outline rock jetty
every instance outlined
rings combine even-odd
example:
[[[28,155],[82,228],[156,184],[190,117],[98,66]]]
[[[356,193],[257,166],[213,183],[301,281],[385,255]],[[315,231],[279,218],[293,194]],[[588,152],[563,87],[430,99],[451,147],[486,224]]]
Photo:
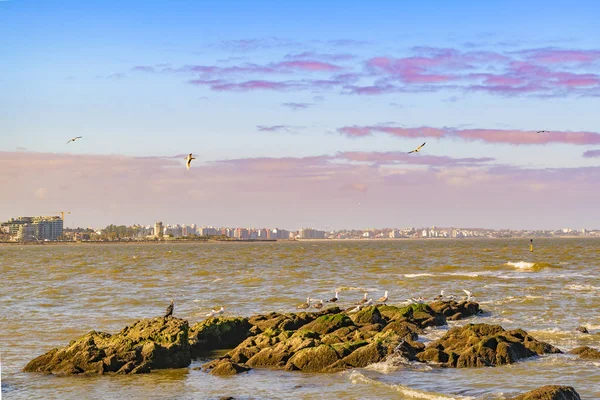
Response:
[[[116,373],[121,374],[146,373],[156,369],[189,367],[192,359],[201,357],[214,350],[231,350],[223,356],[202,365],[202,369],[216,375],[231,375],[247,371],[253,368],[265,368],[311,372],[332,372],[362,367],[394,357],[433,364],[443,367],[479,367],[509,364],[528,357],[551,353],[560,353],[559,349],[534,339],[521,329],[507,331],[498,325],[472,324],[450,330],[440,339],[426,345],[416,340],[426,327],[446,325],[448,320],[456,320],[480,314],[479,304],[474,302],[437,301],[429,304],[414,304],[404,307],[380,305],[365,307],[354,313],[333,307],[316,312],[272,313],[245,318],[239,317],[211,317],[190,327],[187,321],[171,317],[139,320],[115,335],[93,331],[61,349],[54,349],[28,363],[24,371],[63,375]],[[594,355],[593,351],[586,350],[582,355]]]
[[[513,398],[512,400],[581,400],[579,395],[573,387],[568,386],[548,385],[549,386],[544,386],[526,393]]]

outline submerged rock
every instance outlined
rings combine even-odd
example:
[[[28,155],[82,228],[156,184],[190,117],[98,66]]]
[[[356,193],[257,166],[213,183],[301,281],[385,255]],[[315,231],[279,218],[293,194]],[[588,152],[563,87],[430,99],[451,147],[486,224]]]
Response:
[[[575,391],[573,387],[567,386],[547,385],[518,396],[510,400],[581,400],[579,394]]]
[[[492,366],[510,364],[522,359],[537,355],[552,353],[561,353],[561,351],[547,343],[538,341],[520,329],[506,331],[500,325],[478,324],[470,324],[463,327],[454,328],[447,332],[442,338],[429,344],[424,351],[417,355],[418,360],[439,363],[443,366],[460,368]]]
[[[117,373],[122,374],[146,373],[154,369],[178,368],[187,367],[191,362],[190,351],[188,341],[188,321],[170,317],[139,320],[115,335],[92,331],[61,349],[54,349],[43,355],[36,358],[28,363],[24,368],[24,372],[40,372],[61,375]]]
[[[587,328],[583,326],[580,326],[575,330],[581,333],[588,334],[589,332]]]
[[[245,372],[249,371],[252,369],[236,363],[235,363],[228,359],[218,359],[213,361],[202,366],[203,370],[208,372],[213,375],[224,376],[234,375]]]
[[[600,359],[600,351],[596,349],[586,346],[582,346],[574,349],[569,352],[571,354],[579,355],[580,359],[596,360]]]

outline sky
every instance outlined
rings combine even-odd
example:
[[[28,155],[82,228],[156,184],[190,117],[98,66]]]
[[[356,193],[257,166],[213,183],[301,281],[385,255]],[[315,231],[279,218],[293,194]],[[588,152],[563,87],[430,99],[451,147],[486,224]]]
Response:
[[[100,2],[0,0],[0,219],[67,211],[66,227],[164,223],[296,229],[304,227],[323,229],[440,226],[527,229],[600,229],[600,49],[598,45],[600,2],[496,1],[429,2],[267,1],[104,1]],[[196,157],[187,171],[184,159],[189,152]],[[425,142],[419,153],[406,154]],[[66,144],[75,135],[83,138]]]

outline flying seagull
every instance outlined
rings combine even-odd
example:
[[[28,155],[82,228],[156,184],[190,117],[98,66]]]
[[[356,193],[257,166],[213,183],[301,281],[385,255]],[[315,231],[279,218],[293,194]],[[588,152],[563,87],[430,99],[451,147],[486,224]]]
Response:
[[[545,130],[541,130],[536,132],[539,134],[542,133],[550,133],[550,132]]]
[[[418,152],[422,149],[421,148],[425,146],[426,142],[423,143],[423,144],[416,148],[416,149],[409,152],[407,153],[410,154],[414,152]]]
[[[191,161],[195,159],[192,155],[192,153],[191,153],[185,158],[186,162],[186,166],[189,171],[190,167]]]
[[[66,144],[70,144],[68,143],[73,142],[78,139],[82,138],[82,136],[79,136],[75,137],[69,140]]]
[[[172,316],[174,307],[174,299],[172,299],[170,304],[166,309],[166,313],[164,317],[168,317]]]

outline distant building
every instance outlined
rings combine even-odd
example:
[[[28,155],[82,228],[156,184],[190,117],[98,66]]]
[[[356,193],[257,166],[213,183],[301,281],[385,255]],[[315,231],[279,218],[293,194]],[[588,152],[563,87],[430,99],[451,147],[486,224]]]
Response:
[[[162,222],[159,221],[155,223],[154,228],[154,237],[157,238],[162,238],[163,236],[163,226]]]
[[[325,237],[325,231],[321,231],[310,228],[302,228],[299,230],[298,237],[300,239],[324,239]]]
[[[8,228],[9,234],[18,241],[39,240],[56,240],[63,235],[63,219],[59,216],[36,216],[32,217],[21,217],[13,218],[1,225]]]
[[[402,236],[399,230],[393,229],[389,234],[389,238],[398,238],[402,237]]]

